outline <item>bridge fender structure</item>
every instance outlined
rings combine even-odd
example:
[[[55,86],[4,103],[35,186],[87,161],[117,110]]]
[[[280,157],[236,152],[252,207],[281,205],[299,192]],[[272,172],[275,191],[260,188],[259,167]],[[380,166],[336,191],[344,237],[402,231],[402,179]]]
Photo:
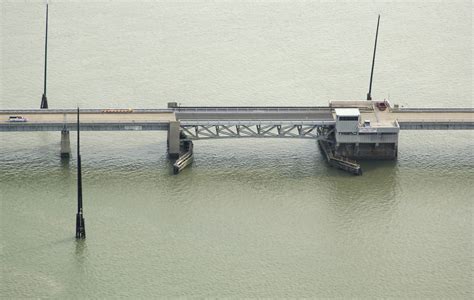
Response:
[[[174,162],[173,167],[173,172],[175,175],[178,174],[184,169],[188,166],[192,164],[193,160],[193,142],[189,140],[182,140],[187,138],[185,134],[181,132],[181,135],[182,139],[180,143],[180,150],[181,152],[179,158]]]
[[[178,121],[170,121],[168,131],[167,141],[168,151],[168,157],[171,158],[178,158],[180,154],[180,122]]]
[[[61,132],[60,153],[61,158],[69,158],[71,154],[70,141],[70,135],[69,130],[65,129],[64,128]]]

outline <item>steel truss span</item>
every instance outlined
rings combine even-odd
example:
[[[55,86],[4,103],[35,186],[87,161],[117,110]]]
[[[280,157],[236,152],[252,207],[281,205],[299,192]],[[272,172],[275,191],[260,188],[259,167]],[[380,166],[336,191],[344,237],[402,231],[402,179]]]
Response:
[[[187,140],[216,139],[235,138],[291,138],[314,139],[325,139],[328,134],[330,134],[330,128],[325,126],[317,125],[298,125],[294,124],[284,125],[260,125],[182,125],[180,126]]]

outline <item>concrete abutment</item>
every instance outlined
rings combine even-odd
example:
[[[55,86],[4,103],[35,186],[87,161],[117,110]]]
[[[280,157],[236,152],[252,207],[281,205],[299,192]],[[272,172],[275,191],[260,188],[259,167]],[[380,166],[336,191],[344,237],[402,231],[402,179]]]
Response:
[[[179,158],[180,152],[180,122],[178,121],[170,121],[169,126],[167,138],[168,158]]]
[[[181,130],[179,121],[170,121],[168,131],[167,141],[168,157],[173,160],[175,160],[173,163],[173,173],[177,174],[193,162],[193,142],[187,139],[187,136]]]

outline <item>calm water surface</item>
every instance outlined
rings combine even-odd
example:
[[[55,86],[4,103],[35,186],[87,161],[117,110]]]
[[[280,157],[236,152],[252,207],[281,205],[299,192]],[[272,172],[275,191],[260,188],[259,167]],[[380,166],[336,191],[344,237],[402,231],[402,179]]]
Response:
[[[78,242],[74,238],[76,198],[76,156],[66,163],[59,160],[59,132],[0,133],[1,265],[0,297],[7,298],[49,297],[62,298],[98,298],[171,296],[264,297],[335,297],[472,298],[473,292],[473,133],[466,131],[403,131],[401,135],[397,162],[363,162],[364,175],[358,178],[328,167],[313,140],[264,140],[196,141],[194,165],[175,177],[166,158],[166,134],[162,132],[85,132],[81,135],[87,240]],[[56,0],[50,6],[48,97],[51,108],[91,107],[164,108],[170,100],[189,105],[325,105],[331,99],[364,99],[367,89],[376,16],[382,14],[373,96],[380,99],[390,97],[392,102],[411,107],[472,107],[472,5],[470,1],[448,3],[428,2],[355,3],[347,2],[235,2],[212,3],[116,2],[101,1],[86,3]],[[44,13],[42,1],[1,1],[0,108],[39,108],[42,92]],[[71,133],[73,150],[75,134]]]

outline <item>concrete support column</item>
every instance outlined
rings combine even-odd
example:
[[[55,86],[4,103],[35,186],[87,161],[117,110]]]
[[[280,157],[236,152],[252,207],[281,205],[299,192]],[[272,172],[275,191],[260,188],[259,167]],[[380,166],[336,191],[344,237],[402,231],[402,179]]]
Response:
[[[70,143],[70,139],[69,130],[63,129],[61,132],[61,147],[60,152],[61,158],[69,158],[71,153]]]
[[[170,121],[169,125],[168,134],[167,144],[168,146],[168,156],[171,158],[178,158],[180,153],[180,122],[178,121]]]

